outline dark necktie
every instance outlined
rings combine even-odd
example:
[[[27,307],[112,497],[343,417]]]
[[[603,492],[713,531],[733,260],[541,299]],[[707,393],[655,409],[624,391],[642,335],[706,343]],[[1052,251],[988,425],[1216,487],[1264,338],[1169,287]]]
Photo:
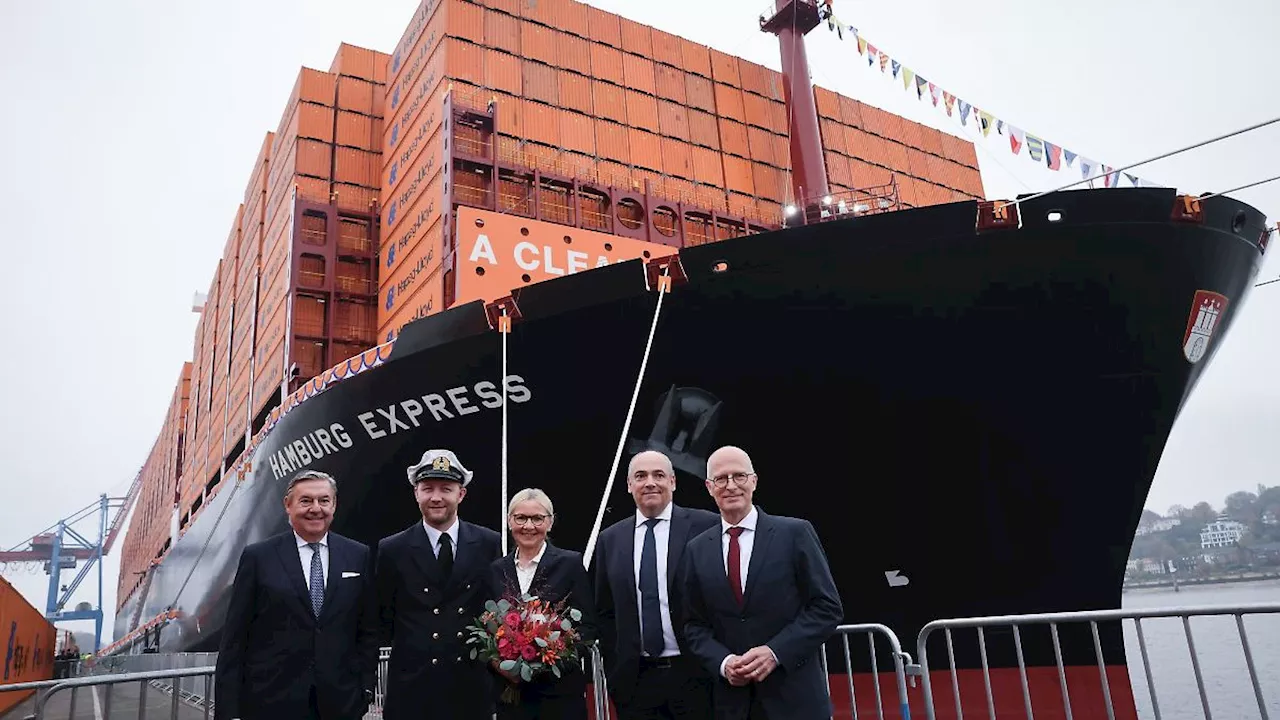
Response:
[[[446,580],[450,576],[454,560],[451,537],[448,533],[442,533],[440,540],[440,547],[438,556],[438,560],[442,575]]]
[[[643,523],[647,526],[643,545],[640,565],[639,588],[641,595],[641,616],[643,649],[650,657],[659,657],[663,651],[664,643],[660,612],[660,606],[657,571],[657,557],[655,531],[659,518],[650,518]]]
[[[323,604],[325,588],[322,562],[319,543],[308,543],[313,552],[310,565],[309,584],[309,589],[312,609],[315,616],[319,617]]]
[[[735,599],[740,607],[743,602],[743,592],[741,578],[741,553],[739,541],[739,536],[746,528],[738,527],[732,527],[727,530],[730,536],[727,560],[727,574]]]

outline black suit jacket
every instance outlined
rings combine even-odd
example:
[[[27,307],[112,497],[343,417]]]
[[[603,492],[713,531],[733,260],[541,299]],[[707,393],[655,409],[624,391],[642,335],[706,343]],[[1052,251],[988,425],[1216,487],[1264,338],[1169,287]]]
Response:
[[[596,550],[594,571],[596,604],[600,620],[600,643],[611,696],[624,704],[631,700],[638,676],[642,645],[634,556],[636,517],[634,513],[610,526],[600,534]],[[682,606],[683,588],[680,576],[685,559],[685,547],[689,540],[721,522],[718,515],[704,510],[681,507],[673,504],[667,553],[665,581],[673,631],[682,654],[687,653]]]
[[[770,515],[760,510],[747,574],[743,605],[739,607],[727,579],[721,538],[727,538],[719,524],[691,540],[686,551],[685,631],[689,647],[716,678],[713,695],[716,718],[746,718],[753,698],[761,703],[770,717],[793,720],[828,719],[831,714],[826,678],[819,661],[819,650],[843,619],[843,608],[821,544],[813,526],[806,520]],[[735,689],[719,673],[720,664],[728,654],[740,654],[766,644],[778,658],[778,665],[764,681]]]
[[[489,565],[501,556],[500,535],[489,529],[460,520],[454,566],[447,580],[443,576],[422,521],[380,541],[377,559],[377,580],[379,613],[384,634],[391,648],[383,713],[385,720],[423,717],[489,720],[493,711],[491,678],[484,664],[470,659],[465,628],[484,612]]]
[[[221,720],[234,718],[276,720],[286,717],[307,717],[311,690],[314,686],[322,720],[360,718],[367,708],[364,691],[374,689],[378,647],[371,556],[367,546],[332,532],[328,534],[329,562],[324,603],[319,618],[314,617],[307,581],[293,530],[247,546],[241,554],[216,664],[215,679],[215,717]]]
[[[583,614],[577,626],[583,645],[579,650],[579,657],[585,660],[589,657],[590,647],[598,640],[599,624],[589,577],[584,566],[582,553],[556,547],[548,542],[530,585],[529,594],[551,604],[564,601],[567,606],[577,609]],[[578,663],[569,663],[568,672],[558,679],[551,674],[520,685],[525,696],[558,697],[576,696],[585,698],[586,677]],[[520,587],[515,566],[515,550],[490,565],[489,596],[493,599],[520,596]]]

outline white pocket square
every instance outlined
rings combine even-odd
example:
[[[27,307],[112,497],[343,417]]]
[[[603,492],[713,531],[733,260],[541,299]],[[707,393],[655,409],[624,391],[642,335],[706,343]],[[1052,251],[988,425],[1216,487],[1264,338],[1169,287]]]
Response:
[[[361,573],[357,572],[344,571],[342,574],[342,578],[360,577]]]

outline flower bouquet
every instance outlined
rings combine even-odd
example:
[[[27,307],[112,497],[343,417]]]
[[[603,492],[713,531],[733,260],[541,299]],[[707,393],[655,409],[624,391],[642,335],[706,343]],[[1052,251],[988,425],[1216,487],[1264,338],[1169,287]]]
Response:
[[[469,657],[491,663],[496,661],[499,669],[509,677],[515,676],[526,682],[546,673],[561,677],[567,662],[579,662],[580,636],[575,626],[582,616],[578,609],[566,607],[563,603],[549,604],[534,596],[525,595],[514,599],[486,600],[484,613],[469,626],[467,644],[472,646]],[[502,693],[502,702],[515,703],[519,697],[516,685],[509,683]]]

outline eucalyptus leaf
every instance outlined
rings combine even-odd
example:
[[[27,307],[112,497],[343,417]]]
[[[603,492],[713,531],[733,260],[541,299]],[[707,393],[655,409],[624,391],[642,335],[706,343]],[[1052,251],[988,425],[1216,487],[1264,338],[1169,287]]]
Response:
[[[542,638],[535,638],[535,642],[539,647],[546,648],[548,645],[547,641]]]
[[[573,626],[570,620],[564,619],[561,623],[561,628],[566,631],[571,630]]]
[[[522,665],[520,668],[520,675],[523,680],[527,682],[531,681],[532,677],[532,672],[531,668],[527,665]]]
[[[509,601],[504,599],[497,603],[497,611],[500,613],[505,615],[510,609],[511,605]]]
[[[487,611],[492,612],[498,612],[499,607],[497,603],[492,600],[486,600],[484,606]]]
[[[582,614],[580,610],[576,608],[572,608],[569,612],[570,618],[575,622],[581,621]]]
[[[561,631],[557,630],[552,632],[549,637],[551,641],[556,641],[560,639]]]
[[[552,672],[556,678],[561,678],[561,672],[558,665],[552,664],[551,667]]]
[[[473,648],[470,652],[470,658],[473,660],[477,659],[478,655],[478,650]]]
[[[515,660],[502,660],[499,665],[500,669],[507,672],[514,670],[517,664]]]

